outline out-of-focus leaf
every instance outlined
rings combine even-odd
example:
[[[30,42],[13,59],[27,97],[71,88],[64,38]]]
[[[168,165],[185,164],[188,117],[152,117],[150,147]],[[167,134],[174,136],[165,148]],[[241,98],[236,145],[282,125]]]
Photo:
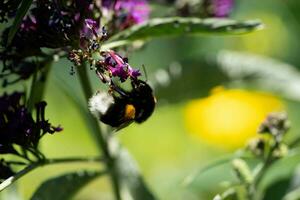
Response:
[[[70,199],[84,186],[99,176],[104,174],[104,172],[98,171],[81,171],[79,172],[75,172],[66,174],[53,178],[50,179],[41,184],[39,188],[36,191],[31,198],[31,200],[66,200]]]
[[[283,197],[283,200],[296,200],[300,199],[300,165],[298,165],[293,175],[289,184],[289,190],[287,194]]]
[[[293,190],[286,194],[283,198],[283,200],[299,200],[300,198],[300,188],[296,188],[298,189]]]
[[[267,188],[265,193],[264,200],[270,200],[268,199],[277,200],[299,200],[300,198],[300,168],[298,163],[298,166],[292,176],[288,176],[274,183]]]
[[[273,183],[266,189],[265,194],[263,200],[271,200],[269,199],[276,200],[282,200],[289,188],[290,182],[290,177],[286,177],[286,178],[279,180]]]
[[[198,171],[197,172],[192,174],[185,178],[184,182],[183,180],[183,184],[184,186],[188,186],[192,184],[193,184],[193,182],[197,180],[202,175],[208,171],[213,169],[213,168],[222,166],[223,165],[228,164],[234,159],[234,155],[231,155],[227,156],[223,157],[225,158],[221,158],[213,162],[202,168]]]
[[[226,163],[224,163],[208,170],[200,176],[198,176],[189,184],[188,189],[192,190],[194,192],[199,194],[199,196],[202,192],[213,193],[219,192],[223,190],[224,190],[224,186],[228,186],[232,183],[237,183],[238,181],[234,175],[232,171],[232,167],[230,162]]]
[[[123,199],[134,199],[153,200],[158,199],[151,192],[144,181],[135,162],[131,157],[127,150],[123,149],[121,149],[117,158],[116,159],[116,163],[120,180],[121,180],[122,192],[121,196],[122,194]],[[132,198],[128,198],[129,195]]]
[[[294,67],[286,63],[281,62],[273,59],[261,56],[245,53],[236,52],[228,51],[221,51],[217,56],[217,64],[223,73],[224,73],[229,77],[231,81],[235,82],[252,84],[259,89],[272,91],[284,96],[285,97],[290,99],[300,101],[300,72]]]
[[[212,88],[221,84],[229,81],[228,77],[220,70],[214,62],[210,62],[205,58],[203,57],[198,60],[189,60],[179,61],[170,65],[170,67],[166,69],[161,69],[154,73],[150,78],[150,84],[154,87],[156,95],[158,99],[158,103],[161,103],[165,101],[168,103],[176,103],[191,99],[196,98],[207,96]]]
[[[210,90],[215,86],[222,84],[232,86],[251,88],[273,92],[289,100],[300,101],[300,72],[294,66],[266,57],[253,54],[230,51],[223,51],[212,55],[203,55],[195,60],[186,60],[178,61],[177,67],[179,72],[178,75],[174,75],[171,68],[158,70],[150,79],[155,89],[155,93],[158,97],[159,100],[165,100],[170,103],[174,103],[193,98],[197,98],[208,95]]]
[[[87,103],[81,98],[80,93],[70,84],[64,80],[58,72],[55,77],[55,82],[58,86],[58,88],[62,90],[71,103],[73,103],[78,110],[79,110],[82,115],[82,117],[85,121],[90,131],[89,132],[94,139],[95,143],[96,144],[98,149],[102,152],[102,148],[99,143],[98,141],[101,139],[99,139],[101,132],[100,134],[99,126],[97,121],[91,113],[89,112]]]
[[[241,158],[246,161],[251,169],[257,164],[258,160],[254,158],[250,157],[246,154],[242,152],[238,152],[238,154],[224,157],[212,163],[201,169],[195,173],[190,175],[184,180],[183,185],[197,193],[203,191],[209,192],[216,191],[220,192],[220,190],[224,190],[224,186],[228,186],[231,184],[235,184],[240,183],[233,172],[232,163],[231,161],[236,158]],[[232,194],[229,189],[228,194],[230,197],[227,198],[231,199],[231,196],[234,197],[235,195],[230,195]],[[224,193],[221,197],[225,197],[228,193]],[[239,193],[238,187],[236,188],[237,194]]]
[[[296,152],[282,159],[277,161],[269,168],[258,187],[260,191],[268,191],[270,187],[270,192],[269,195],[272,191],[275,192],[271,189],[272,187],[276,189],[277,189],[285,184],[290,185],[286,182],[290,182],[294,173],[294,172],[300,161],[300,153]],[[289,189],[283,187],[282,190],[284,191],[278,191],[281,195]],[[282,200],[282,195],[281,198]]]
[[[300,188],[300,164],[298,164],[293,176],[291,181],[290,188],[292,190],[299,188]]]
[[[32,0],[22,0],[21,4],[18,10],[17,11],[16,16],[12,25],[10,28],[8,35],[7,47],[8,46],[9,46],[13,39],[15,35],[21,24],[22,20],[26,14],[29,9],[32,2]]]
[[[214,34],[230,35],[235,34],[242,34],[246,33],[262,28],[263,26],[261,22],[257,20],[239,22],[234,20],[226,19],[220,19],[212,18],[208,19],[192,18],[174,17],[169,18],[160,18],[152,19],[142,24],[133,26],[132,27],[121,32],[110,38],[109,42],[114,41],[130,40],[131,41],[137,40],[141,40],[158,37],[166,37],[184,35]]]

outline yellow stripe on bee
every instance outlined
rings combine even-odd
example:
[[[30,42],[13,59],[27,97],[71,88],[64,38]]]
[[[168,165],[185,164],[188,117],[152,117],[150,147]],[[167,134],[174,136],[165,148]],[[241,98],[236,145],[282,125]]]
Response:
[[[125,108],[125,111],[124,118],[129,120],[130,119],[134,119],[135,117],[135,107],[131,104],[127,104]]]

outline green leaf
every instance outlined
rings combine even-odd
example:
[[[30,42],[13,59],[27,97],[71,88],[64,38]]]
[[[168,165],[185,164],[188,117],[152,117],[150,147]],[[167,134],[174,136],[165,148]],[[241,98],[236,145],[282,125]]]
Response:
[[[219,69],[232,81],[232,83],[236,82],[240,85],[242,83],[257,89],[265,90],[274,92],[289,99],[299,101],[300,99],[300,92],[299,88],[300,80],[300,73],[297,68],[293,66],[283,62],[270,58],[258,55],[248,53],[244,53],[231,51],[221,51],[215,58]]]
[[[238,88],[243,87],[248,89],[252,89],[272,92],[287,99],[299,102],[300,100],[300,92],[299,88],[300,80],[300,72],[296,67],[284,62],[264,56],[254,54],[231,51],[225,50],[227,51],[221,51],[216,54],[207,54],[200,56],[196,59],[178,61],[180,74],[175,76],[172,73],[172,69],[161,69],[154,73],[154,77],[151,81],[155,88],[155,93],[159,99],[163,99],[168,101],[168,103],[176,103],[182,101],[209,95],[211,88],[224,83],[229,87]],[[162,72],[168,81],[165,84],[157,78]],[[179,91],[186,91],[184,92],[177,92]]]
[[[266,189],[265,194],[263,200],[271,200],[269,199],[276,200],[282,200],[289,188],[290,184],[290,177],[286,177],[286,178],[280,180],[273,183]]]
[[[131,157],[127,150],[123,149],[121,149],[118,156],[116,159],[116,163],[118,171],[118,174],[121,181],[122,191],[127,190],[131,197],[136,200],[155,200],[156,198],[151,192],[148,188],[141,175],[135,162]],[[123,192],[122,194],[124,199],[127,199],[124,194]]]
[[[284,196],[283,200],[299,200],[300,198],[300,188],[296,188],[298,189],[295,189],[291,191]]]
[[[279,200],[283,199],[284,200],[299,200],[300,198],[300,166],[298,163],[296,169],[292,175],[293,176],[288,176],[284,177],[267,188],[264,198],[266,200],[270,199]]]
[[[243,21],[241,22],[233,20],[227,19],[219,19],[211,18],[207,19],[193,18],[173,17],[171,18],[160,18],[152,19],[142,24],[133,26],[113,36],[109,41],[132,40],[141,40],[158,37],[166,37],[183,35],[216,34],[228,35],[249,33],[250,32],[262,28],[263,26],[261,22],[256,20],[250,21]]]
[[[215,168],[219,167],[223,165],[230,164],[230,163],[234,158],[236,156],[232,155],[228,155],[230,156],[224,156],[223,158],[217,159],[217,160],[210,163],[204,167],[199,170],[195,173],[188,176],[187,176],[183,182],[184,185],[187,186],[191,185],[192,183],[197,181],[197,179],[201,178],[202,174],[203,175],[210,170],[214,170],[212,169]]]
[[[185,60],[177,62],[175,70],[179,72],[174,73],[174,68],[171,67],[172,65],[166,69],[160,69],[155,72],[150,78],[151,85],[154,86],[155,94],[159,100],[158,103],[162,101],[166,101],[168,103],[173,103],[184,102],[195,98],[206,97],[209,95],[212,88],[219,85],[229,81],[228,76],[222,72],[218,67],[215,62],[210,62],[205,56],[201,57],[199,56],[197,60]],[[165,80],[160,77],[166,77]]]
[[[67,200],[72,198],[79,190],[81,188],[99,176],[104,174],[104,172],[98,171],[82,171],[78,172],[75,172],[66,174],[53,178],[50,179],[41,184],[39,188],[36,191],[31,198],[31,200]]]
[[[32,0],[23,0],[21,3],[20,7],[17,12],[16,15],[16,16],[12,25],[10,28],[8,35],[7,47],[8,46],[9,46],[13,39],[15,35],[21,24],[22,20],[26,14],[29,9],[31,4],[32,4]]]
[[[294,152],[288,156],[277,161],[271,166],[265,174],[264,177],[259,185],[259,190],[268,192],[269,188],[275,188],[273,189],[280,187],[284,191],[278,191],[281,195],[289,189],[285,187],[282,186],[285,185],[289,185],[288,182],[290,182],[294,173],[296,168],[298,165],[300,161],[300,152]],[[270,190],[271,192],[274,190]]]
[[[237,152],[237,154],[228,155],[216,160],[217,161],[212,162],[194,173],[186,177],[182,185],[196,192],[204,191],[209,193],[218,191],[223,190],[222,183],[226,183],[227,186],[228,183],[233,184],[239,183],[239,181],[233,173],[232,162],[235,158],[240,158],[246,161],[248,165],[249,165],[251,169],[257,164],[258,160],[253,157],[249,156],[244,152]]]

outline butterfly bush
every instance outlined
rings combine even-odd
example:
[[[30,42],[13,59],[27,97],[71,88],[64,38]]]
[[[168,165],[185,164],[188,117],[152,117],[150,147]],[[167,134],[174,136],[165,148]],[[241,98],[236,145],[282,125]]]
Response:
[[[85,1],[81,0],[68,1],[64,2],[51,0],[42,0],[40,1],[34,1],[34,6],[23,20],[21,25],[13,40],[9,46],[0,52],[0,57],[3,62],[4,67],[2,76],[6,77],[4,80],[3,85],[13,84],[19,81],[28,79],[34,72],[37,67],[33,57],[38,57],[44,60],[49,59],[42,48],[48,48],[69,52],[79,47],[82,51],[89,50],[96,50],[100,47],[99,40],[101,34],[107,34],[104,26],[100,24],[101,19],[106,18],[107,20],[106,26],[109,28],[109,34],[112,35],[118,31],[143,22],[148,19],[150,11],[147,1],[114,1],[93,1],[89,0]],[[8,38],[9,28],[2,33],[2,46],[6,46]],[[10,13],[9,9],[1,8],[3,12]],[[101,40],[108,39],[102,35]]]
[[[47,70],[48,64],[55,60],[62,58],[68,59],[68,64],[60,67],[71,67],[71,75],[77,74],[80,78],[81,84],[90,110],[98,119],[89,118],[96,129],[99,121],[110,127],[109,132],[102,133],[98,128],[99,134],[95,139],[101,150],[102,155],[96,159],[105,163],[105,172],[110,175],[116,199],[120,199],[123,182],[123,172],[118,163],[121,156],[112,144],[113,133],[133,123],[142,123],[152,115],[156,105],[156,98],[150,85],[143,78],[139,67],[132,65],[127,57],[131,46],[113,48],[108,46],[114,43],[115,36],[120,32],[129,33],[144,26],[152,28],[158,20],[147,23],[151,14],[150,1],[144,0],[33,0],[27,14],[23,17],[14,37],[10,38],[12,26],[8,26],[2,31],[0,56],[3,66],[0,76],[4,88],[21,81],[26,81],[31,78],[32,84],[30,92],[26,91],[9,93],[3,92],[0,97],[0,156],[7,155],[0,159],[0,181],[14,181],[20,174],[18,166],[25,166],[21,173],[31,168],[51,163],[53,160],[46,157],[40,148],[41,139],[45,136],[63,131],[62,126],[52,124],[45,114],[47,103],[43,99],[43,91],[34,91],[47,77]],[[244,151],[255,156],[263,163],[271,163],[286,155],[288,148],[283,139],[289,128],[289,122],[286,115],[281,113],[276,113],[268,116],[258,130],[259,136],[250,141]],[[200,1],[166,0],[166,4],[174,5],[171,14],[183,17],[191,17],[196,24],[194,17],[209,18],[226,18],[230,16],[235,5],[235,0],[204,0]],[[245,190],[251,195],[257,191],[256,185],[257,177],[251,171],[246,161],[241,157],[232,161],[232,168],[239,182],[245,186]],[[0,22],[7,22],[15,18],[22,0],[5,0],[0,3]],[[89,77],[85,70],[90,70],[91,74],[105,87],[100,91],[92,91],[89,81]],[[127,175],[135,187],[143,182],[139,176],[130,171]],[[63,161],[82,160],[90,162],[91,159],[81,158],[77,160],[68,158]],[[223,199],[222,195],[217,195],[215,199]],[[36,102],[31,102],[38,96]],[[222,19],[212,19],[218,21]],[[186,31],[190,27],[186,26]],[[0,188],[5,186],[0,184]]]

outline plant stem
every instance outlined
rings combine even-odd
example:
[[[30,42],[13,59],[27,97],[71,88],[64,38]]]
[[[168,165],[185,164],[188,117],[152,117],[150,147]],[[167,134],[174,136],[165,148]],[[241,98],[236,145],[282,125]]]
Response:
[[[41,160],[36,162],[34,162],[29,165],[14,175],[3,181],[0,185],[0,192],[9,186],[14,182],[20,178],[27,174],[38,167],[41,167],[46,165],[57,164],[65,163],[78,162],[99,162],[104,161],[104,158],[102,157],[92,157],[88,158],[78,157],[72,157],[70,158],[57,158]]]
[[[0,184],[0,192],[9,186],[14,182],[31,171],[40,166],[42,165],[39,163],[34,163],[32,164],[31,164],[26,167],[22,170],[17,173],[13,176],[12,176],[5,180]]]
[[[109,143],[107,135],[102,132],[98,122],[91,114],[89,114],[90,118],[90,123],[93,128],[94,138],[96,139],[98,147],[100,148],[106,161],[106,166],[108,171],[110,175],[111,182],[115,197],[116,200],[121,200],[120,186],[120,182],[119,178],[116,164],[115,159],[115,155],[112,154],[109,150]],[[80,81],[85,98],[88,103],[89,98],[93,95],[93,93],[92,88],[89,79],[86,68],[86,65],[81,65],[83,66],[78,67],[77,70]]]
[[[36,64],[38,65],[36,70],[32,78],[32,82],[31,85],[29,98],[27,103],[27,107],[29,111],[32,111],[33,108],[36,103],[42,100],[44,94],[45,88],[47,81],[47,76],[50,70],[52,62],[50,61],[52,60],[47,60]],[[41,68],[41,65],[45,65],[43,66]]]
[[[251,191],[251,193],[250,195],[252,200],[258,193],[257,190],[257,187],[263,178],[267,170],[272,164],[275,160],[273,157],[273,153],[276,148],[277,148],[279,144],[277,143],[275,143],[270,149],[267,155],[262,164],[263,165],[258,166],[258,168],[254,174],[254,178],[253,182],[250,187]]]
[[[58,164],[62,163],[79,162],[103,162],[106,160],[102,157],[91,157],[87,158],[83,157],[71,157],[69,158],[59,158],[45,159],[44,164]]]

